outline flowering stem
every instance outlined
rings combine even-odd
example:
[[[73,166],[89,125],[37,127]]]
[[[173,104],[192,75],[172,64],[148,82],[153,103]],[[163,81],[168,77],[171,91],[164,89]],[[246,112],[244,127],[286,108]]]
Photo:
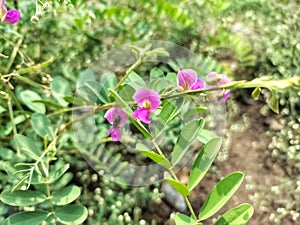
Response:
[[[300,76],[296,76],[291,78],[278,80],[273,80],[269,77],[263,77],[255,79],[251,81],[242,80],[240,81],[234,81],[222,86],[211,88],[204,88],[195,90],[191,90],[179,93],[176,93],[171,95],[165,94],[161,96],[161,99],[167,99],[179,97],[186,95],[191,95],[203,93],[211,91],[222,90],[228,90],[252,88],[258,88],[256,87],[271,89],[285,89],[292,86],[300,87]]]

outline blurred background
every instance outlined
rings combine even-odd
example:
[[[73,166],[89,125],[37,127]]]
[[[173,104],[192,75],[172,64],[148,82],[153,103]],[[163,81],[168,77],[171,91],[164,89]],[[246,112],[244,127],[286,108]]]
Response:
[[[4,74],[53,59],[53,63],[41,70],[27,75],[33,81],[47,85],[56,77],[62,77],[70,90],[74,92],[77,79],[100,55],[122,44],[144,40],[159,40],[172,42],[188,49],[200,57],[207,66],[208,70],[226,74],[233,80],[251,80],[258,77],[267,76],[278,79],[300,76],[300,2],[285,0],[231,0],[190,0],[115,0],[101,1],[67,0],[45,1],[19,1],[6,1],[7,7],[21,10],[21,21],[14,25],[0,24],[0,72]],[[227,106],[227,130],[222,148],[210,172],[191,196],[192,205],[199,207],[212,187],[224,176],[236,170],[246,173],[245,181],[225,210],[243,201],[253,204],[255,211],[253,218],[248,224],[296,224],[300,215],[300,89],[292,88],[279,94],[279,114],[274,113],[267,107],[263,97],[268,98],[271,93],[263,91],[261,98],[255,101],[251,98],[251,90],[233,91]],[[87,165],[70,138],[59,155],[66,162],[72,163],[68,175],[70,181],[83,188],[79,201],[89,209],[89,216],[85,224],[142,224],[164,224],[177,207],[165,198],[166,192],[159,184],[136,188],[121,186],[98,174]],[[9,159],[13,149],[11,142],[13,135],[6,106],[6,100],[0,97],[0,164]],[[12,184],[0,165],[0,190],[9,189]],[[11,213],[11,209],[0,201],[0,223]],[[17,124],[19,130],[25,133],[31,132],[25,118],[20,117]],[[14,81],[16,97],[23,90],[29,88],[27,82]],[[37,87],[35,91],[41,95],[48,96],[48,92]],[[179,173],[182,178],[188,175],[188,170],[183,169]],[[70,121],[71,114],[66,113],[61,120]],[[56,110],[52,105],[49,112]],[[72,136],[71,129],[68,135]]]

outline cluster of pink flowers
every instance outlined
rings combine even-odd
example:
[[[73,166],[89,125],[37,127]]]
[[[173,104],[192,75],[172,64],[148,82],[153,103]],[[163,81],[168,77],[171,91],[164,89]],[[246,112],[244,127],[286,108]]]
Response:
[[[229,83],[230,79],[225,75],[212,72],[209,73],[204,80],[199,78],[194,70],[190,69],[184,69],[178,71],[177,78],[177,86],[182,88],[184,91],[193,90],[198,90],[204,88],[211,88],[220,86]],[[160,96],[156,91],[150,90],[146,88],[142,88],[137,90],[133,97],[139,108],[134,111],[132,115],[133,119],[138,119],[142,122],[148,124],[150,123],[150,113],[152,113],[158,108],[161,103]],[[128,119],[127,114],[120,108],[113,107],[106,112],[105,117],[112,126],[109,130],[106,136],[107,138],[110,134],[113,141],[121,141],[121,128],[125,123]],[[229,90],[224,91],[219,89],[217,92],[213,93],[212,97],[214,100],[218,98],[220,103],[224,102],[228,99],[230,92]]]
[[[20,11],[16,10],[7,10],[6,5],[4,0],[1,0],[0,11],[0,16],[1,22],[6,22],[12,24],[17,23],[20,19]]]
[[[132,117],[141,121],[148,124],[150,123],[150,113],[154,112],[158,107],[161,103],[159,94],[156,92],[152,90],[150,90],[146,88],[141,88],[133,95],[133,99],[135,100],[137,104],[140,108],[134,111]],[[113,107],[107,111],[104,117],[107,119],[112,126],[109,130],[106,136],[107,137],[111,134],[113,142],[114,141],[120,141],[121,139],[121,128],[124,124],[128,118],[127,114],[120,108],[117,108]]]
[[[204,88],[212,88],[221,86],[230,83],[230,79],[225,75],[223,74],[219,74],[215,72],[211,72],[206,76],[204,80],[200,78],[197,77],[197,73],[193,70],[191,69],[184,69],[178,71],[177,81],[177,85],[181,87],[184,91],[191,90],[198,90]],[[210,93],[210,92],[207,93],[208,97],[212,100],[217,100],[219,97],[219,103],[221,103],[225,102],[228,98],[230,94],[230,90],[219,90]]]

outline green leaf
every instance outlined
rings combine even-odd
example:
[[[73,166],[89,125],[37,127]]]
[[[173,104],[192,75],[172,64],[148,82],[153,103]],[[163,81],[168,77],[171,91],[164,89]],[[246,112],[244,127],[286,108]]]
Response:
[[[82,205],[76,204],[72,204],[74,205],[68,205],[61,207],[57,208],[55,211],[55,215],[59,221],[60,222],[64,224],[82,224],[86,219],[88,215],[88,212],[86,208]]]
[[[24,206],[35,205],[44,201],[47,199],[47,196],[41,192],[28,190],[18,190],[14,192],[6,191],[2,192],[0,196],[1,201],[2,201],[7,204],[14,206]]]
[[[217,154],[220,148],[222,143],[222,139],[220,138],[214,138],[207,143],[200,152],[198,156],[195,161],[190,174],[188,184],[187,186],[189,190],[190,191],[195,188],[198,184],[203,178],[209,169]]]
[[[199,214],[199,218],[201,221],[206,219],[212,216],[213,215],[223,207],[236,191],[238,189],[242,182],[244,177],[244,174],[240,172],[234,172],[222,179],[211,191],[203,205]]]
[[[58,205],[65,205],[72,202],[79,197],[81,192],[80,188],[74,185],[70,185],[72,186],[68,186],[58,191],[54,192],[52,199],[53,204]]]
[[[213,133],[213,132],[206,129],[202,129],[200,132],[200,133],[197,139],[202,143],[205,144],[207,143],[212,139],[216,137],[217,137],[216,134]]]
[[[164,157],[154,152],[147,150],[139,150],[142,154],[148,157],[154,161],[155,162],[164,167],[168,169],[171,168],[171,165],[167,158]]]
[[[37,93],[30,90],[25,90],[20,93],[20,99],[27,107],[33,111],[40,113],[41,113],[45,114],[46,110],[45,105],[42,103],[38,103],[33,101],[43,100],[42,99]]]
[[[160,77],[163,77],[164,73],[163,72],[160,68],[154,67],[156,68],[151,69],[150,74],[150,78],[152,78],[156,79]]]
[[[122,86],[122,90],[119,91],[120,95],[124,101],[132,101],[133,98],[132,98],[134,94],[136,91],[131,85],[127,84],[123,85]]]
[[[52,125],[50,121],[46,116],[46,115],[39,113],[34,113],[31,117],[32,126],[34,130],[39,136],[43,138],[47,135],[49,140],[53,140],[54,136],[55,136],[54,131]]]
[[[195,225],[196,223],[197,222],[193,219],[184,214],[180,213],[176,213],[174,218],[176,225]]]
[[[187,187],[183,184],[178,181],[171,179],[166,179],[167,182],[182,195],[184,196],[188,196],[190,193]]]
[[[173,165],[177,164],[184,155],[191,145],[193,144],[204,125],[204,119],[200,118],[202,119],[197,120],[193,120],[191,121],[183,127],[180,135],[174,147],[174,149],[172,155],[172,163]]]
[[[253,99],[258,100],[259,97],[261,92],[261,88],[259,87],[257,87],[253,90],[252,94],[251,94]]]
[[[252,216],[254,211],[253,207],[249,204],[247,203],[243,203],[236,207],[229,210],[222,215],[214,224],[217,225],[233,225],[231,224],[238,225],[243,225],[247,223],[250,219]]]
[[[175,103],[172,104],[171,102],[167,101],[165,101],[161,111],[159,117],[164,123],[165,124],[170,120],[176,111]]]
[[[51,92],[53,96],[58,102],[59,104],[63,106],[67,106],[69,104],[64,99],[65,96],[71,96],[72,94],[71,87],[68,80],[67,80],[61,76],[58,76],[54,77],[50,85]]]
[[[273,91],[272,90],[272,95],[269,101],[268,100],[268,105],[270,108],[271,109],[276,113],[279,113],[279,109],[278,100],[277,94]]]
[[[54,167],[50,169],[49,178],[49,183],[53,183],[54,182],[58,179],[69,169],[70,165],[68,164],[62,164],[61,161],[59,161],[53,166]]]
[[[187,111],[184,115],[184,119],[187,119],[191,117],[192,116],[196,116],[203,112],[203,111],[207,110],[207,107],[196,107],[194,108],[193,108]]]
[[[3,223],[3,225],[40,225],[48,216],[48,212],[44,211],[23,211],[25,212],[20,212],[12,215],[7,218]]]
[[[23,135],[19,134],[18,134],[14,137],[14,141],[16,145],[17,149],[20,149],[21,153],[24,153],[30,157],[35,160],[39,160],[39,157],[41,154],[42,153],[39,147],[34,140],[31,139]]]
[[[123,82],[123,84],[129,84],[135,88],[136,89],[138,89],[146,86],[145,80],[138,74],[134,71],[133,70]]]
[[[148,130],[147,130],[141,122],[133,118],[132,115],[133,112],[129,105],[113,90],[111,89],[109,89],[109,91],[114,98],[116,98],[116,102],[117,101],[128,116],[129,118],[132,122],[137,128],[145,137],[153,139],[152,138],[152,137]]]
[[[168,72],[170,73],[167,73],[166,79],[173,83],[176,83],[177,81],[177,73],[172,72]]]

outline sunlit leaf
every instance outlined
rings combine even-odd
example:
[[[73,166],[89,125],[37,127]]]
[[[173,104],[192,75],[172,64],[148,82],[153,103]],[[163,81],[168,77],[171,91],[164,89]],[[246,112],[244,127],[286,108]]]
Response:
[[[199,214],[199,218],[201,221],[206,219],[210,217],[220,210],[223,207],[236,191],[238,189],[242,182],[244,177],[244,174],[240,172],[234,172],[224,178],[212,189],[202,207]]]
[[[278,100],[277,94],[273,91],[272,90],[272,95],[269,101],[268,100],[268,105],[275,113],[279,113],[279,109]]]
[[[62,165],[61,161],[59,161],[52,167],[54,168],[51,168],[49,175],[49,183],[52,183],[58,179],[69,169],[70,165],[68,164],[66,164]]]
[[[196,221],[190,217],[184,214],[180,213],[176,213],[174,218],[176,225],[195,225],[196,223]]]
[[[24,212],[20,212],[12,215],[7,218],[3,223],[3,225],[39,225],[47,218],[48,214],[48,212],[44,211],[26,211]]]
[[[164,157],[154,152],[147,150],[139,150],[142,154],[148,157],[153,160],[153,161],[166,168],[170,168],[171,166],[171,165],[167,158]]]
[[[73,185],[65,187],[64,188],[57,191],[53,193],[53,195],[52,200],[53,204],[58,205],[65,205],[72,202],[78,198],[81,192],[79,187],[75,186],[76,185]]]
[[[88,211],[87,210],[83,205],[75,204],[73,205],[66,205],[55,209],[55,215],[59,222],[60,222],[63,224],[82,224],[86,219],[88,215]]]
[[[203,147],[203,148],[199,153],[199,154],[194,163],[194,164],[190,173],[188,184],[187,186],[189,190],[190,191],[197,186],[197,185],[203,178],[209,169],[217,154],[220,148],[222,143],[222,139],[220,138],[216,138],[211,140]]]
[[[187,187],[183,184],[178,181],[171,179],[166,179],[167,182],[182,195],[184,196],[188,196],[190,193]]]
[[[243,203],[236,207],[229,210],[222,215],[214,224],[215,225],[243,225],[247,223],[251,218],[253,214],[254,210],[252,206],[251,205],[247,203]]]
[[[193,120],[188,123],[182,128],[181,133],[174,147],[174,149],[172,153],[172,164],[174,165],[179,162],[189,148],[195,141],[200,132],[204,125],[204,121],[202,118],[199,120]]]
[[[258,100],[259,97],[261,92],[261,88],[259,87],[255,88],[252,93],[253,94],[251,94],[253,99]]]
[[[14,206],[24,206],[35,205],[44,201],[47,199],[47,196],[41,192],[28,190],[18,190],[14,192],[6,191],[1,193],[0,198],[4,203]]]

